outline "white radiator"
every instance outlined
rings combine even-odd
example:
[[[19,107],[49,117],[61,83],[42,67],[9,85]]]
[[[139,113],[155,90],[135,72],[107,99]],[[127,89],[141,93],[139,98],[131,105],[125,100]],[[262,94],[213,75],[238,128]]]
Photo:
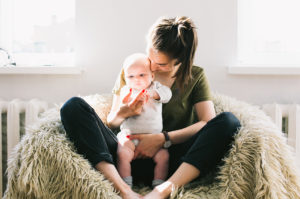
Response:
[[[4,101],[0,99],[0,145],[1,143],[0,152],[0,193],[2,197],[4,189],[6,186],[6,178],[4,174],[6,168],[7,162],[7,158],[16,144],[18,143],[22,134],[26,133],[26,129],[25,127],[29,125],[37,119],[39,114],[44,111],[48,108],[48,103],[41,101],[37,99],[33,99],[29,101],[22,101],[18,99],[15,99],[11,101]]]
[[[300,106],[296,104],[291,104],[287,105],[281,104],[267,104],[262,107],[266,114],[270,116],[278,127],[281,129],[287,138],[287,142],[290,146],[294,148],[296,156],[296,158],[298,166],[300,166]]]

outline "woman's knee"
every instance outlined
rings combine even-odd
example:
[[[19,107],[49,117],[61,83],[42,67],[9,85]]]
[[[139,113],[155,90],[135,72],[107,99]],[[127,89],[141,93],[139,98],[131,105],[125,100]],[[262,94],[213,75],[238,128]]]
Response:
[[[241,125],[240,122],[236,116],[230,112],[224,112],[219,115],[219,118],[221,122],[222,120],[222,124],[223,132],[226,132],[230,134],[229,136],[231,136],[235,134],[237,132]]]
[[[61,117],[65,117],[63,118],[74,115],[79,109],[80,105],[84,102],[85,102],[82,98],[78,97],[74,97],[70,98],[68,101],[67,100],[61,108],[60,111]]]

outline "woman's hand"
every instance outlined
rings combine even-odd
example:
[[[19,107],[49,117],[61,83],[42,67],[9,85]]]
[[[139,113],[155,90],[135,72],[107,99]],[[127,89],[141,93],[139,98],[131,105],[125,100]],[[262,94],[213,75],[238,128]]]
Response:
[[[159,134],[138,134],[130,135],[130,139],[132,140],[135,139],[139,140],[139,144],[136,147],[133,160],[134,159],[141,158],[151,158],[156,154],[158,150],[162,148],[165,140],[164,135],[161,133],[157,133]]]
[[[138,115],[141,113],[143,105],[146,101],[147,100],[147,96],[145,90],[140,91],[140,92],[135,98],[131,99],[132,89],[130,89],[129,93],[122,99],[121,100],[122,104],[121,102],[119,110],[119,115],[125,118],[127,118],[133,116]]]
[[[141,113],[143,105],[147,99],[148,98],[145,92],[145,90],[142,90],[135,98],[131,99],[132,90],[130,90],[128,94],[127,93],[123,99],[118,95],[114,95],[112,106],[110,113],[108,114],[107,121],[109,127],[111,128],[115,128],[119,127],[124,120],[129,117],[133,116],[138,115]]]

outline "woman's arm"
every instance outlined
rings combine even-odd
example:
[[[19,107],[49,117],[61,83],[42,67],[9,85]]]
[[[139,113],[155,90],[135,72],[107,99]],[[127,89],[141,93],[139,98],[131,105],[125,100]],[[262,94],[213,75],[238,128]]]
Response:
[[[169,132],[169,136],[172,144],[178,144],[183,142],[187,140],[195,134],[210,120],[215,117],[215,111],[214,106],[212,101],[205,101],[194,104],[194,107],[198,116],[199,122],[182,129],[171,131]],[[136,139],[140,140],[139,144],[136,148],[134,158],[153,157],[156,152],[164,145],[165,139],[162,133],[158,134],[141,134],[131,135],[129,139]]]
[[[199,121],[199,122],[193,124],[185,128],[169,132],[169,136],[172,143],[173,144],[178,144],[184,142],[198,132],[199,132],[202,127],[205,126],[208,121],[215,117],[215,111],[214,106],[212,101],[202,101],[204,102],[199,102],[194,105]]]
[[[120,96],[115,94],[114,93],[113,100],[111,110],[107,117],[107,122],[109,127],[112,128],[116,128],[120,126],[121,124],[125,119],[125,117],[120,114],[120,111],[118,111],[120,104]]]

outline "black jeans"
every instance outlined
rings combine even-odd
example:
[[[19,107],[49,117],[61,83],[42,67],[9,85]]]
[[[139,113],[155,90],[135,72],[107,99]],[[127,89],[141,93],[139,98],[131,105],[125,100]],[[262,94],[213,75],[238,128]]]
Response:
[[[225,112],[220,114],[206,124],[200,131],[187,141],[180,144],[172,145],[169,149],[170,156],[169,163],[169,175],[175,172],[181,163],[184,162],[191,164],[200,170],[200,175],[203,176],[215,168],[220,164],[222,159],[228,151],[230,149],[234,134],[237,133],[240,123],[238,119],[230,112]],[[90,105],[88,104],[82,99],[78,97],[73,97],[66,102],[60,110],[62,122],[69,138],[74,144],[78,153],[83,155],[93,166],[102,161],[106,161],[112,164],[116,164],[116,155],[118,143],[116,136],[101,120]],[[132,175],[137,179],[151,179],[153,176],[153,172],[154,162],[150,159],[148,160],[136,160],[132,162]]]

